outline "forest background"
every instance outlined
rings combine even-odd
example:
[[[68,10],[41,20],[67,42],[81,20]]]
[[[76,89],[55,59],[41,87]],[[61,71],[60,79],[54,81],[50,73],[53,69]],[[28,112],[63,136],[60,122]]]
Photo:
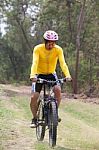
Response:
[[[99,96],[99,0],[61,0],[63,1],[57,0],[0,0],[0,28],[1,26],[0,35],[0,83],[12,83],[16,82],[19,83],[30,84],[29,78],[32,60],[33,47],[38,44],[43,42],[43,33],[47,30],[51,29],[56,31],[59,35],[59,39],[58,44],[63,48],[65,59],[67,63],[71,73],[73,79],[72,92],[76,94],[79,93],[85,93],[89,96]],[[59,78],[63,77],[63,73],[62,73],[58,64],[56,70]],[[2,27],[5,26],[5,34],[2,33]],[[70,86],[68,86],[69,91],[71,90]]]

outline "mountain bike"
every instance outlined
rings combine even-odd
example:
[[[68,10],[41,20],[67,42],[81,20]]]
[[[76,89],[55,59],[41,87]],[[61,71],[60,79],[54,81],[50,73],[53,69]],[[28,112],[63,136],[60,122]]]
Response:
[[[38,105],[37,118],[36,135],[38,140],[41,141],[43,141],[45,134],[45,132],[48,128],[49,132],[49,144],[52,148],[53,147],[56,145],[57,135],[58,118],[58,110],[57,101],[54,96],[53,90],[53,86],[58,82],[60,84],[61,84],[67,80],[65,79],[59,79],[56,81],[48,81],[44,79],[38,79],[37,81],[38,83],[42,83],[43,85],[43,89],[40,95],[40,97],[38,101]]]

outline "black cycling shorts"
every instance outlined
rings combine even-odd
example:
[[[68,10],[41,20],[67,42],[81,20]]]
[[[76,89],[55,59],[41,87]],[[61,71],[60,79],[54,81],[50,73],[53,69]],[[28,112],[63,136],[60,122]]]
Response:
[[[41,78],[42,79],[56,81],[58,79],[56,73],[52,74],[45,75],[41,74],[37,75],[37,78]],[[32,86],[32,92],[39,92],[39,94],[42,88],[42,83],[34,83],[33,81]],[[56,82],[56,84],[57,84],[57,83]]]

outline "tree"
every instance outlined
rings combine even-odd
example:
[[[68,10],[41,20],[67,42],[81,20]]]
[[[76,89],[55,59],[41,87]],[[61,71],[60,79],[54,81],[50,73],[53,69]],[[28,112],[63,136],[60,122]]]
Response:
[[[81,32],[84,21],[85,13],[84,15],[85,7],[86,0],[83,0],[83,4],[82,2],[81,6],[82,4],[81,8],[80,13],[78,18],[77,27],[76,43],[76,62],[75,71],[74,84],[74,92],[76,95],[78,90],[77,89],[77,84],[78,80],[77,82],[78,78],[78,71],[79,57],[80,46],[81,44],[80,40]]]
[[[11,75],[12,73],[12,78],[16,80],[27,80],[29,75],[28,76],[29,67],[31,63],[32,59],[32,42],[31,29],[33,22],[31,14],[27,12],[29,8],[29,12],[31,11],[30,4],[28,3],[33,3],[36,8],[34,1],[13,1],[6,0],[8,1],[2,1],[2,13],[6,18],[7,29],[6,34],[3,38],[6,43],[5,53],[8,57],[10,62],[10,66],[8,63],[8,68],[9,68]],[[35,13],[35,12],[36,11],[32,12]],[[11,69],[12,68],[14,69]]]
[[[70,69],[71,74],[74,79],[74,93],[80,92],[83,87],[90,88],[97,85],[95,84],[99,82],[99,54],[98,50],[99,44],[99,37],[98,33],[99,27],[98,23],[99,19],[98,6],[99,2],[98,0],[92,1],[94,0],[61,0],[63,1],[57,0],[15,0],[2,0],[2,3],[0,3],[1,8],[0,9],[5,20],[7,25],[6,32],[6,36],[1,36],[2,46],[0,54],[1,64],[0,68],[4,73],[2,74],[8,74],[7,76],[11,77],[18,80],[24,80],[28,79],[28,75],[29,75],[32,58],[31,51],[32,53],[32,47],[42,42],[43,40],[43,34],[46,30],[51,29],[56,31],[59,35],[59,39],[58,43],[63,49],[66,61]],[[63,76],[58,65],[57,68],[57,72],[59,77]],[[5,63],[3,60],[6,55],[7,59]],[[6,78],[8,77],[3,77]]]

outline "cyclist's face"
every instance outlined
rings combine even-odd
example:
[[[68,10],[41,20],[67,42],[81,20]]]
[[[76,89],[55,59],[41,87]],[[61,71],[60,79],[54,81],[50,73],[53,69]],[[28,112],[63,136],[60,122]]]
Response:
[[[45,45],[45,46],[47,50],[52,50],[50,49],[54,48],[55,44],[55,41],[48,41]]]

